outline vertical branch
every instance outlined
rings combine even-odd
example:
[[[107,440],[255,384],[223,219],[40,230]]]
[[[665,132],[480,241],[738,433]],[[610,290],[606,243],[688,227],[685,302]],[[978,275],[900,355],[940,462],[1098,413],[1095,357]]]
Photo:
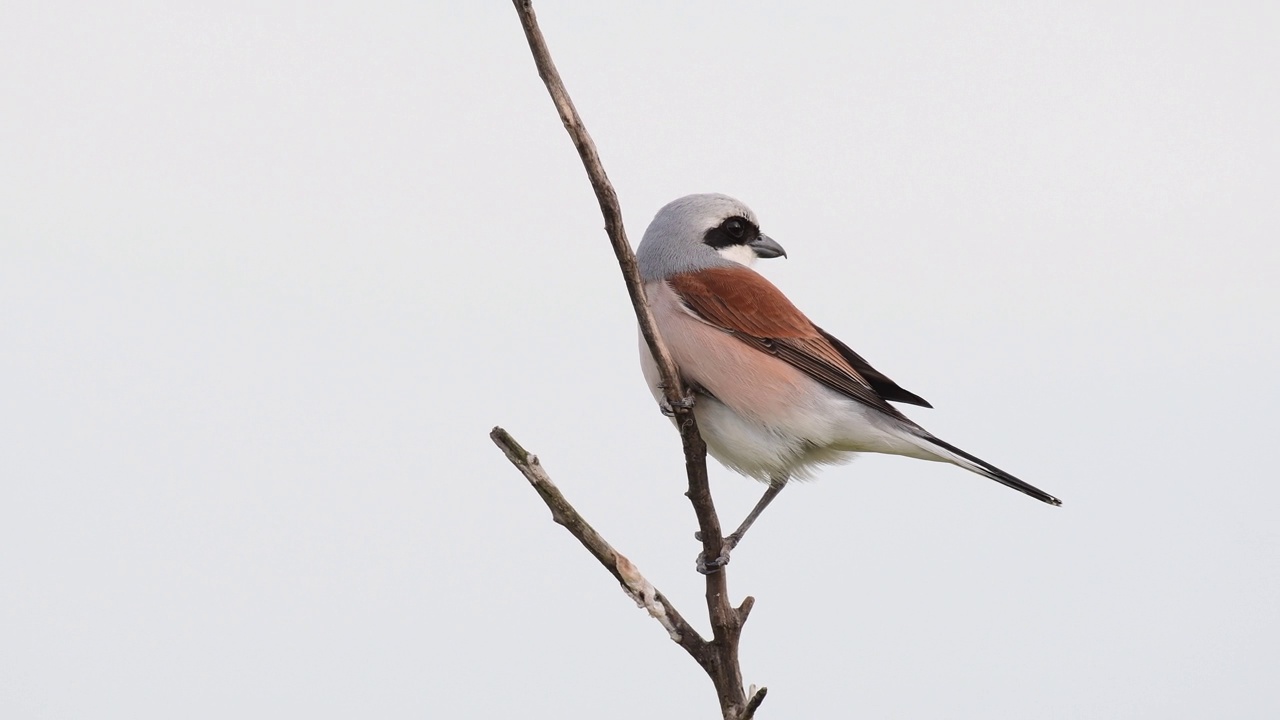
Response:
[[[575,145],[596,195],[605,223],[605,229],[616,256],[643,335],[658,365],[667,401],[679,413],[685,391],[673,359],[657,331],[655,322],[645,296],[638,265],[627,238],[617,195],[603,167],[595,145],[584,125],[558,73],[538,24],[530,0],[513,0],[532,53],[538,72],[548,91],[566,130]],[[684,411],[691,420],[693,412]]]
[[[538,24],[530,0],[513,0],[539,74],[580,157],[596,195],[605,223],[605,229],[615,253],[643,336],[658,366],[666,401],[673,408],[685,455],[689,489],[687,494],[697,516],[705,559],[718,559],[723,549],[723,536],[709,489],[706,464],[706,446],[699,433],[691,404],[686,401],[686,392],[673,359],[659,334],[646,298],[637,263],[626,236],[617,195],[605,172],[597,151],[558,73]],[[706,576],[706,603],[714,637],[704,646],[708,653],[690,653],[707,672],[716,688],[723,716],[727,720],[741,720],[752,716],[764,696],[763,690],[748,698],[742,682],[738,656],[740,633],[754,600],[748,596],[737,610],[729,603],[726,572],[722,569]]]

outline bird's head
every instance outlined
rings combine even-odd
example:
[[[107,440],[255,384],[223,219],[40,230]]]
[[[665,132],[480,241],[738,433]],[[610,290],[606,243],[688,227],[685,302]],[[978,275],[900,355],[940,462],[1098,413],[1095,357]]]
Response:
[[[783,247],[760,231],[758,220],[749,207],[734,198],[720,194],[696,194],[682,197],[669,203],[659,210],[647,229],[637,252],[637,257],[645,280],[663,279],[678,274],[724,265],[729,262],[750,266],[759,258],[786,257]]]

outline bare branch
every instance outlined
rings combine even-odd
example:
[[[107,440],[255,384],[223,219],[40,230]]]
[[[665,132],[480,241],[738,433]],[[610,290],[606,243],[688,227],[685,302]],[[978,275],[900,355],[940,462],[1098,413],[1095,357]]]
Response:
[[[604,170],[597,151],[559,75],[538,25],[530,0],[513,0],[539,73],[578,152],[598,200],[608,235],[622,273],[642,333],[659,369],[665,400],[672,409],[684,449],[689,488],[687,494],[697,515],[704,559],[719,559],[724,547],[722,532],[709,489],[706,464],[706,446],[699,433],[688,394],[671,355],[658,332],[646,298],[636,259],[626,236],[618,197]],[[710,652],[694,652],[686,642],[680,642],[707,672],[715,686],[725,720],[743,719],[749,704],[742,681],[738,655],[740,633],[753,601],[749,598],[735,611],[728,598],[726,571],[722,569],[706,576],[706,601],[714,638],[702,648]],[[626,585],[614,561],[612,565],[593,550],[594,554]],[[757,707],[764,693],[758,693],[750,699]]]
[[[576,510],[562,494],[541,465],[537,457],[527,451],[504,429],[495,426],[489,436],[512,463],[527,479],[551,511],[553,519],[568,530],[621,584],[625,592],[662,625],[673,641],[685,648],[696,659],[706,654],[708,643],[682,616],[663,594],[652,585],[626,557],[616,551]]]

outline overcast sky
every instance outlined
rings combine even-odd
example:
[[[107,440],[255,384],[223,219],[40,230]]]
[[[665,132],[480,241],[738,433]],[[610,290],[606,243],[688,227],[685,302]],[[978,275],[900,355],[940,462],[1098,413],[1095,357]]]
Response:
[[[656,408],[638,372],[634,320],[587,181],[533,67],[515,13],[507,2],[293,3],[8,2],[0,24],[0,713],[6,718],[718,718],[709,680],[558,525],[486,436],[499,423],[537,454],[575,505],[700,627],[705,627],[678,437]],[[1267,3],[894,4],[711,2],[576,3],[538,0],[543,29],[619,192],[633,242],[662,203],[689,192],[727,192],[749,204],[791,257],[758,266],[817,322],[937,408],[908,411],[929,430],[1064,499],[1056,509],[954,467],[871,455],[785,492],[732,558],[730,591],[758,598],[741,646],[745,680],[771,688],[760,718],[1269,718],[1280,716],[1280,487],[1273,461],[1280,394],[1279,12]],[[737,522],[762,488],[713,464],[713,486],[725,524]]]

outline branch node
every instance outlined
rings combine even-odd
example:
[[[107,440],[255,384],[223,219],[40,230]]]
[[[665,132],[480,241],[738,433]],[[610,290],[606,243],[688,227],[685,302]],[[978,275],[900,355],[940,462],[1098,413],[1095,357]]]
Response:
[[[739,717],[739,720],[752,720],[757,710],[767,695],[767,687],[761,687],[757,690],[753,684],[748,691],[750,698]]]

